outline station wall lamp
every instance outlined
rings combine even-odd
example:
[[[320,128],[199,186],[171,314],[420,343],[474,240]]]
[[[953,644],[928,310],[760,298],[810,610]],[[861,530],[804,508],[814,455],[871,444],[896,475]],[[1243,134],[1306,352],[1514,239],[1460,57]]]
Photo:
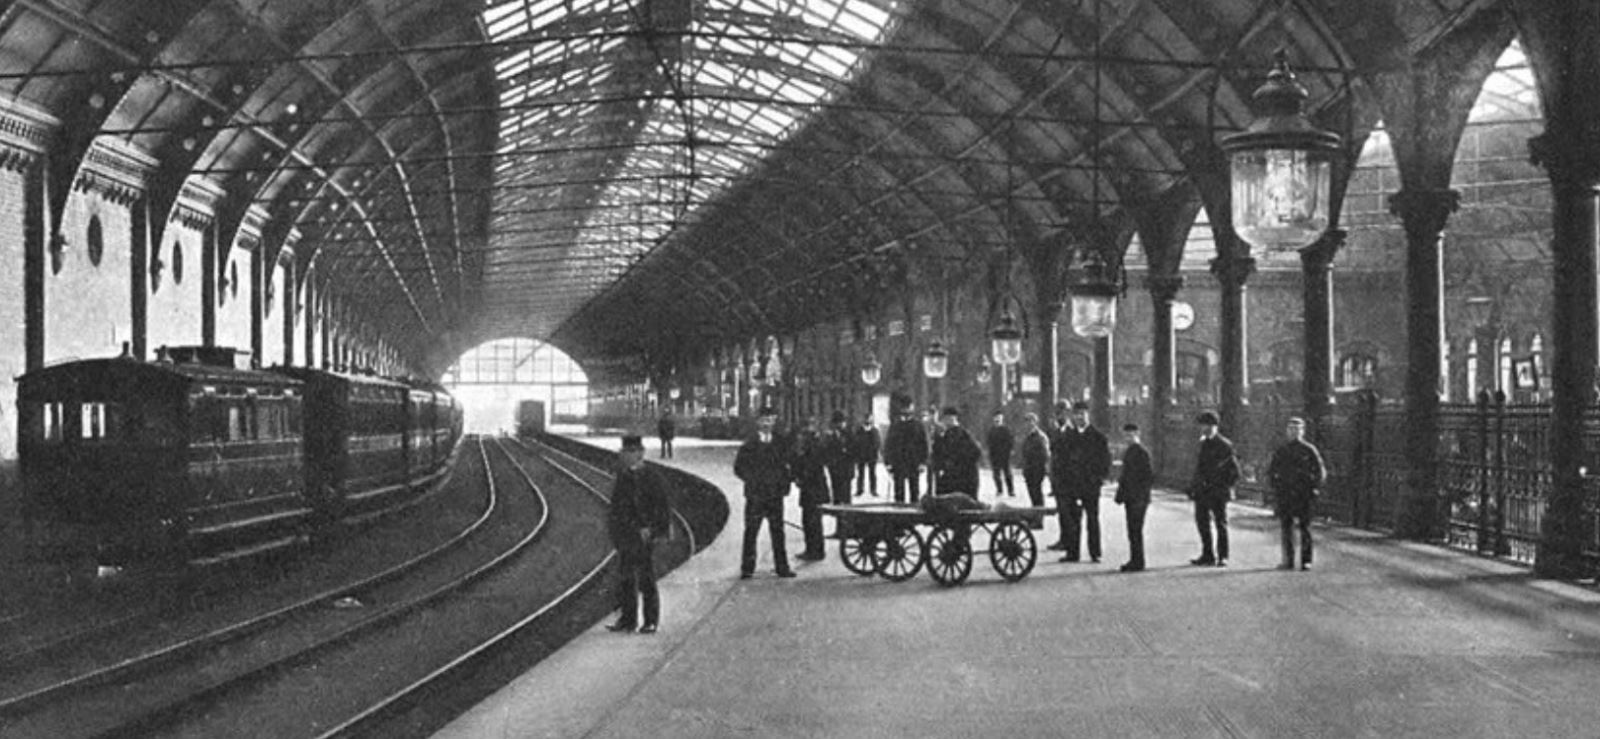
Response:
[[[925,376],[931,379],[941,379],[947,374],[949,353],[944,348],[942,342],[934,339],[930,344],[923,358],[923,368]]]
[[[1341,136],[1315,127],[1307,118],[1303,110],[1308,93],[1289,68],[1286,51],[1279,48],[1273,70],[1252,97],[1259,115],[1244,131],[1221,137],[1220,146],[1229,157],[1232,201],[1232,221],[1237,234],[1248,243],[1270,250],[1286,251],[1303,248],[1315,242],[1329,226],[1330,172],[1333,155],[1341,149]]]

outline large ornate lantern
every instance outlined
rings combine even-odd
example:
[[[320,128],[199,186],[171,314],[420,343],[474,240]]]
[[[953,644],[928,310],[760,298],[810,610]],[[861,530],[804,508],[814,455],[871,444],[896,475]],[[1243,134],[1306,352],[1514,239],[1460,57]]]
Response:
[[[1088,338],[1110,337],[1116,326],[1119,289],[1099,252],[1090,252],[1083,281],[1072,288],[1071,301],[1072,328],[1077,335]]]
[[[1236,233],[1248,243],[1270,250],[1296,250],[1313,244],[1329,226],[1330,169],[1334,153],[1340,150],[1341,138],[1337,134],[1314,127],[1304,114],[1303,105],[1308,93],[1289,68],[1284,50],[1279,50],[1273,71],[1252,97],[1260,116],[1244,131],[1222,137],[1220,147],[1229,155],[1231,166],[1232,222]]]
[[[940,379],[946,375],[948,368],[948,354],[940,341],[934,340],[929,346],[923,358],[923,367],[925,376],[931,379]]]
[[[998,325],[990,332],[991,344],[991,356],[994,362],[1003,366],[1015,365],[1021,361],[1023,349],[1023,333],[1017,328],[1015,319],[1008,309],[1001,315]]]
[[[873,354],[869,353],[860,368],[860,376],[863,383],[870,386],[877,384],[881,378],[882,369],[881,365]]]

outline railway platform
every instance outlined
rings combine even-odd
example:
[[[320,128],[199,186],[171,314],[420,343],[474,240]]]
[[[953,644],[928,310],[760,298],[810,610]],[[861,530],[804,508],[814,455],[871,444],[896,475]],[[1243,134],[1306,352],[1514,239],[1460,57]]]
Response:
[[[1600,593],[1583,585],[1533,579],[1523,567],[1356,530],[1318,527],[1317,560],[1311,572],[1277,570],[1277,522],[1264,510],[1241,504],[1232,506],[1233,556],[1227,569],[1188,565],[1199,547],[1187,500],[1159,491],[1146,526],[1148,571],[1123,574],[1116,567],[1127,557],[1122,513],[1106,488],[1101,511],[1105,550],[1101,563],[1060,563],[1043,547],[1057,538],[1053,520],[1039,533],[1040,561],[1027,579],[1009,584],[984,567],[958,588],[939,587],[925,572],[904,583],[854,575],[841,565],[834,540],[823,562],[796,562],[797,580],[774,578],[764,532],[757,577],[737,579],[743,493],[730,472],[735,443],[678,439],[675,459],[664,461],[720,485],[734,506],[729,525],[711,548],[662,580],[663,618],[660,634],[616,635],[598,625],[435,734],[444,739],[535,737],[1164,737],[1568,737],[1600,735]],[[801,549],[800,531],[789,527],[790,555]],[[616,438],[586,437],[589,442],[615,449]],[[788,520],[799,521],[795,495]],[[994,500],[986,477],[982,499]]]

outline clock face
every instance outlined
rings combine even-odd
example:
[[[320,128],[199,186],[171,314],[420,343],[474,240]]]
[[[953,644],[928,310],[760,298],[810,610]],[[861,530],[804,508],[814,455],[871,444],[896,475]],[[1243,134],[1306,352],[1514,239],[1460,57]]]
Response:
[[[1171,316],[1174,330],[1182,331],[1191,327],[1194,322],[1194,311],[1192,306],[1186,302],[1176,301],[1171,305]]]

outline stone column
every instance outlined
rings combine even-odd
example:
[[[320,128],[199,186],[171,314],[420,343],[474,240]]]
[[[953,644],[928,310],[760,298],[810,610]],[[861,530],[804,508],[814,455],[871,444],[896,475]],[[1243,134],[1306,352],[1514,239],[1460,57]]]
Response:
[[[297,277],[295,273],[296,264],[292,257],[286,261],[282,261],[282,285],[277,289],[283,308],[283,321],[281,335],[284,344],[283,361],[284,366],[293,366],[295,355],[295,334],[298,297],[295,288]]]
[[[1322,238],[1300,252],[1303,274],[1304,325],[1303,392],[1304,412],[1311,426],[1309,435],[1316,441],[1326,441],[1325,434],[1333,403],[1332,378],[1334,365],[1332,261],[1345,242],[1346,232],[1341,229],[1330,229]]]
[[[1092,339],[1093,365],[1093,374],[1091,390],[1091,418],[1094,425],[1103,430],[1109,430],[1111,422],[1110,405],[1114,391],[1114,335]]]
[[[1248,367],[1246,282],[1255,269],[1256,259],[1243,254],[1242,245],[1225,247],[1219,240],[1225,238],[1238,244],[1238,238],[1230,229],[1218,230],[1218,253],[1225,255],[1212,259],[1211,271],[1218,279],[1221,289],[1221,383],[1219,393],[1219,410],[1224,431],[1233,433],[1241,419],[1243,406],[1247,403]]]
[[[1163,463],[1166,445],[1164,422],[1166,411],[1172,406],[1176,384],[1175,351],[1175,330],[1172,319],[1172,306],[1183,283],[1182,275],[1152,275],[1147,278],[1147,287],[1150,293],[1153,307],[1152,322],[1152,358],[1150,374],[1150,415],[1145,435],[1152,453],[1155,469],[1164,469]]]
[[[1405,394],[1405,434],[1406,482],[1395,532],[1403,537],[1434,541],[1442,536],[1444,512],[1437,476],[1438,460],[1437,435],[1442,336],[1442,282],[1441,237],[1448,218],[1459,206],[1459,192],[1449,189],[1402,190],[1391,197],[1390,211],[1401,219],[1407,238],[1406,293],[1407,305],[1407,360]]]
[[[267,268],[264,262],[265,245],[258,242],[253,244],[250,253],[250,299],[251,367],[260,367],[263,359],[264,349],[264,312],[263,287],[267,278]]]
[[[1056,302],[1046,305],[1042,317],[1041,324],[1044,328],[1043,342],[1044,346],[1041,355],[1040,375],[1044,406],[1041,410],[1041,419],[1048,418],[1056,403],[1060,400],[1059,383],[1059,353],[1060,349],[1059,320],[1063,307],[1063,303]]]
[[[24,350],[24,367],[28,372],[45,367],[46,311],[46,274],[47,266],[46,243],[52,230],[49,226],[48,191],[48,165],[40,158],[28,163],[24,172],[23,230]]]
[[[217,276],[219,271],[217,248],[217,225],[213,222],[209,222],[201,230],[201,344],[210,348],[216,345],[217,297]]]
[[[131,350],[133,357],[142,360],[147,358],[149,275],[150,239],[148,199],[142,194],[130,204],[130,244]]]
[[[1547,125],[1545,133],[1529,141],[1534,160],[1548,171],[1553,191],[1553,304],[1551,370],[1552,414],[1549,438],[1554,483],[1542,521],[1541,539],[1534,571],[1544,577],[1573,578],[1592,572],[1582,557],[1585,542],[1584,467],[1590,467],[1589,476],[1600,474],[1600,461],[1588,458],[1583,445],[1586,411],[1596,403],[1596,365],[1600,360],[1600,347],[1597,292],[1596,229],[1596,187],[1600,185],[1600,135],[1589,121],[1576,121],[1578,110],[1558,110]]]
[[[316,296],[314,281],[308,277],[304,281],[303,306],[305,332],[303,338],[303,357],[300,365],[307,367],[315,366],[318,330],[317,323],[318,313],[315,302]]]

